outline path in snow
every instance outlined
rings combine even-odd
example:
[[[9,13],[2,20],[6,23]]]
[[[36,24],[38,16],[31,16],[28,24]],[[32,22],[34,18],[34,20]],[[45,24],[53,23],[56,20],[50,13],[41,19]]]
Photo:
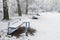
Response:
[[[42,40],[60,40],[60,14],[58,13],[43,13],[45,14],[42,13],[39,19],[40,20],[38,20],[34,22],[35,24],[36,25],[32,25],[37,29],[37,32],[35,36],[37,37],[34,37],[34,40],[39,40],[37,39]]]

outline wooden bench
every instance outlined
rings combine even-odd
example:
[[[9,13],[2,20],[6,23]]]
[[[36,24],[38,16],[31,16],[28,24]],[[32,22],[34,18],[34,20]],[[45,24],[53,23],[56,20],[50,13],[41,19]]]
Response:
[[[28,27],[30,27],[30,22],[24,22],[18,19],[17,19],[13,21],[9,21],[8,24],[8,30],[7,34],[10,34],[17,30],[18,28],[24,24],[25,24],[26,30],[26,35],[27,33]]]

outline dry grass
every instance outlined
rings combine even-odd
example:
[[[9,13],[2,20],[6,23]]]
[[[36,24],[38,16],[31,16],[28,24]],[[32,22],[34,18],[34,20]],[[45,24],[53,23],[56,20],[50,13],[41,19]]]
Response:
[[[9,35],[14,36],[18,38],[19,38],[20,34],[24,33],[25,31],[25,27],[20,27],[20,28]],[[33,34],[37,31],[36,30],[31,28],[29,29],[28,30],[28,34],[33,35],[35,35]]]

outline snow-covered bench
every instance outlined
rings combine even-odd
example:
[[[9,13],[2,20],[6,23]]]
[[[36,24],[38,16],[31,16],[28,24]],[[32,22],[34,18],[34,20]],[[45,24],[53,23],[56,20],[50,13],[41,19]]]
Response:
[[[17,19],[13,21],[9,21],[8,24],[8,34],[10,34],[16,30],[22,25],[25,24],[26,30],[27,33],[27,27],[30,27],[30,22],[24,22],[18,19]]]

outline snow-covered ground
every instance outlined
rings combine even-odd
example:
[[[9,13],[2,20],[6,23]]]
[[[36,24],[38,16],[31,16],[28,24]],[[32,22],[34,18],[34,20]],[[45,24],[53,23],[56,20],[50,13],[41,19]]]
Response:
[[[23,17],[21,17],[21,21],[22,20],[28,21],[26,20],[30,21],[31,25],[31,28],[33,28],[37,30],[34,36],[30,36],[29,34],[29,37],[26,37],[30,40],[60,40],[60,24],[59,26],[60,22],[60,13],[54,12],[48,12],[44,13],[40,13],[40,16],[38,16],[39,19],[34,20],[36,19],[30,19],[30,15],[29,18],[27,15],[23,15]],[[0,31],[3,30],[4,34],[7,32],[4,30],[7,30],[8,24],[7,26],[8,22],[6,21],[1,21],[0,24]],[[20,37],[22,38],[18,38],[12,37],[13,38],[6,37],[2,35],[2,38],[0,38],[2,40],[9,40],[7,39],[14,40],[21,40],[19,39],[23,40],[27,40],[24,38],[27,36]],[[15,19],[15,18],[11,18],[14,19]],[[19,17],[15,17],[17,18]],[[0,33],[0,34],[1,34],[2,33]]]

